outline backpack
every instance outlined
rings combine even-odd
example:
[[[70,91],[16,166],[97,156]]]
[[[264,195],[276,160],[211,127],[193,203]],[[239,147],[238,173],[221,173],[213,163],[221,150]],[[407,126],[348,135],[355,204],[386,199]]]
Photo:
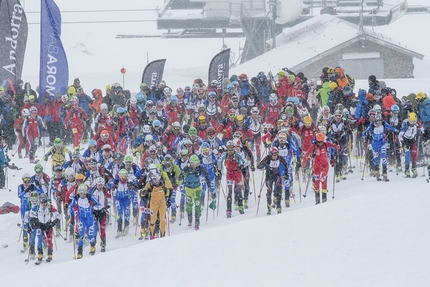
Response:
[[[351,90],[353,90],[355,85],[355,80],[351,75],[347,74],[345,74],[346,80],[347,78],[348,83],[351,88]]]

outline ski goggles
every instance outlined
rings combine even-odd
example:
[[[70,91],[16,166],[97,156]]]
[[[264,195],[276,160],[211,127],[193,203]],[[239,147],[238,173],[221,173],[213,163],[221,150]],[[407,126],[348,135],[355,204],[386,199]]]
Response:
[[[30,177],[25,177],[27,178],[23,178],[23,182],[26,183],[30,183],[31,179]]]

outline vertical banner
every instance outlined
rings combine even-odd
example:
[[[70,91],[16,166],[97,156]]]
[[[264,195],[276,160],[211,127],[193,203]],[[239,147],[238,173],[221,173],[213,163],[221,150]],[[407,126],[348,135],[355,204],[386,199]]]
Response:
[[[143,72],[142,79],[142,83],[146,83],[149,87],[158,83],[162,80],[166,59],[160,59],[151,62],[147,64]]]
[[[9,85],[13,89],[11,85],[16,83],[16,80],[21,79],[28,32],[28,26],[26,16],[19,0],[0,0],[0,68],[1,66],[0,75],[0,85],[5,86]]]
[[[40,92],[39,102],[43,101],[43,96],[47,91],[51,96],[55,96],[56,93],[66,94],[68,85],[69,75],[67,58],[61,41],[61,15],[58,7],[53,0],[42,0],[41,13],[40,65],[39,84],[39,94]]]
[[[217,80],[218,84],[217,88],[222,90],[222,83],[224,78],[229,78],[229,69],[230,53],[230,49],[227,49],[222,51],[213,57],[211,61],[209,66],[208,79],[208,84],[210,84],[212,80]]]

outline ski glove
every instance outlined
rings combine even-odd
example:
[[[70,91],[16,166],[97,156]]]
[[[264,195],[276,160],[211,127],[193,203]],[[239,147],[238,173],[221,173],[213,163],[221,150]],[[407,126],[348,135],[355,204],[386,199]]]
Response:
[[[44,161],[48,161],[48,159],[45,155],[43,158]]]
[[[167,208],[170,208],[171,204],[171,201],[169,197],[166,197],[166,204]]]
[[[333,159],[331,159],[330,162],[331,167],[334,167],[335,163],[335,160]]]
[[[211,196],[214,201],[216,198],[216,193],[211,193]]]
[[[254,163],[253,165],[252,163],[250,168],[253,173],[255,170],[255,168]]]

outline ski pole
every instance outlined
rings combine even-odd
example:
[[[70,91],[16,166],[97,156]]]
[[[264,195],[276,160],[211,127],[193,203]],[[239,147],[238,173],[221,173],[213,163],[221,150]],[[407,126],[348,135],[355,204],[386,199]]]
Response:
[[[334,169],[333,184],[333,194],[332,198],[334,199],[335,198],[334,193],[335,195],[335,191],[336,175],[336,169],[338,157],[338,150],[336,150],[336,157],[334,165]]]
[[[302,195],[301,190],[300,175],[299,176],[300,172],[299,170],[297,173],[297,174],[299,191],[299,195],[300,199],[299,199],[301,203],[301,193]],[[295,195],[293,198],[295,203],[296,203],[295,199]],[[302,170],[304,171],[303,167]],[[303,172],[304,174],[306,173],[304,172]]]
[[[261,195],[263,187],[263,184],[262,185],[261,183],[260,193],[259,191],[258,200],[257,207],[256,216],[258,216],[259,207],[260,203]],[[265,181],[265,169],[263,172],[262,179],[262,183]]]
[[[367,148],[365,143],[364,146],[364,159],[363,170],[361,179],[362,181],[364,180],[364,176],[366,164],[367,158]]]
[[[54,235],[53,234],[53,230],[51,227],[51,236],[53,237],[54,241],[54,243],[56,251],[58,251],[56,240],[56,236]],[[47,237],[47,232],[45,232],[45,233]]]
[[[217,207],[218,207],[217,210],[217,218],[219,215],[219,211],[220,207],[219,209],[220,198],[220,194],[218,194],[217,202],[218,200]],[[221,186],[221,182],[220,180],[220,184]]]
[[[255,182],[254,172],[252,170],[252,178],[253,184],[254,194],[255,204],[257,202],[256,197]]]
[[[139,220],[140,210],[140,201],[138,198],[138,206],[137,211],[136,222],[135,233],[134,237],[137,238],[137,232]]]
[[[23,224],[18,223],[17,226],[20,227],[20,231],[18,240],[16,241],[19,243],[21,239],[23,230]]]
[[[206,211],[206,222],[208,221],[208,217],[209,203],[209,190],[207,187],[206,194],[207,192],[206,196],[207,198]]]
[[[166,214],[167,218],[167,225],[168,235],[170,238],[170,209],[168,209]]]

